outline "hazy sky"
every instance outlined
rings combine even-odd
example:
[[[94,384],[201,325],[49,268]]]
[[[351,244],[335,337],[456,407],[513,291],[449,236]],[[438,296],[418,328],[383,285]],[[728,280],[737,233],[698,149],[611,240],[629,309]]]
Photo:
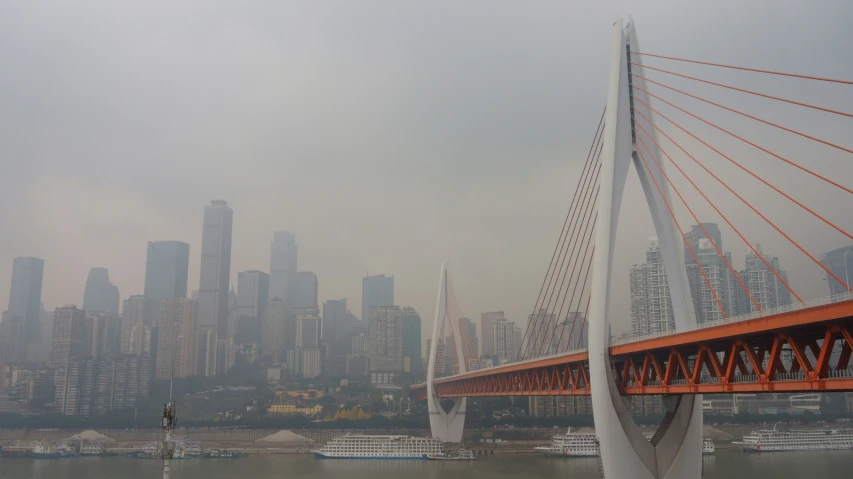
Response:
[[[361,278],[368,272],[394,274],[397,303],[414,306],[429,323],[433,314],[440,260],[449,259],[460,303],[469,316],[500,308],[519,321],[531,310],[605,99],[611,24],[618,14],[634,17],[644,51],[853,79],[849,25],[853,4],[840,1],[663,2],[477,1],[325,1],[73,2],[12,0],[0,4],[0,194],[0,304],[6,305],[13,256],[37,256],[45,259],[43,301],[47,308],[81,303],[87,272],[93,265],[107,267],[123,298],[142,292],[147,240],[181,240],[190,243],[190,290],[197,289],[203,207],[212,199],[226,199],[234,210],[232,283],[240,270],[269,270],[269,246],[274,230],[294,231],[299,247],[299,269],[318,273],[321,301],[348,296],[351,311],[360,312]],[[852,88],[685,67],[647,61],[853,112]],[[627,293],[627,265],[642,261],[647,238],[654,234],[635,181],[629,180],[615,268],[617,298]],[[754,226],[755,219],[731,201],[730,210],[766,249],[781,257],[794,285],[810,298],[828,294],[821,271],[771,230]],[[841,226],[853,230],[848,197],[795,175],[768,159],[708,133],[791,187]],[[803,113],[722,93],[715,97],[821,136],[849,145],[850,119]],[[765,189],[754,187],[752,193],[815,254],[851,242],[798,213],[793,214]],[[763,136],[801,162],[845,180],[853,177],[850,158],[805,143]],[[741,268],[746,247],[725,227],[724,242]],[[759,133],[755,125],[736,120],[741,132]],[[616,310],[627,315],[627,301],[619,300]],[[716,159],[723,173],[732,169]]]

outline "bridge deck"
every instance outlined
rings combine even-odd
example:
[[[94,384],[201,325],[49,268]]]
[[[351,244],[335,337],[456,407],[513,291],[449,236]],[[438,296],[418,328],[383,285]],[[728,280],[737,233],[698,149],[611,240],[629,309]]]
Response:
[[[850,360],[853,349],[853,300],[846,299],[760,317],[611,346],[610,351],[613,374],[622,392],[629,395],[670,394],[826,391],[853,391],[853,371]],[[481,396],[575,395],[590,394],[587,351],[575,351],[566,354],[529,360],[442,378],[434,381],[438,397]],[[411,387],[417,396],[426,397],[426,384]]]

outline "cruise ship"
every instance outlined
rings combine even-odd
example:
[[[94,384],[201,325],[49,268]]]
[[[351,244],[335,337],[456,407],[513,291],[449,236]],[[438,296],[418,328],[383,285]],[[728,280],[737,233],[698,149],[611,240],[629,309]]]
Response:
[[[570,427],[568,431],[565,435],[555,436],[553,442],[550,446],[544,446],[533,448],[538,452],[540,452],[547,456],[576,457],[596,457],[600,455],[598,439],[594,433],[572,433]],[[710,438],[703,438],[703,447],[702,451],[703,455],[715,454],[715,445]],[[651,439],[654,433],[643,433],[647,439]]]
[[[311,451],[317,458],[330,459],[425,459],[429,456],[444,456],[443,444],[440,439],[423,437],[372,435],[352,435],[348,434],[334,439],[319,449]]]
[[[743,441],[735,443],[740,445],[743,451],[752,452],[806,451],[827,450],[842,450],[853,449],[853,429],[833,429],[829,428],[813,429],[795,429],[784,431],[775,429],[754,431],[743,437]]]

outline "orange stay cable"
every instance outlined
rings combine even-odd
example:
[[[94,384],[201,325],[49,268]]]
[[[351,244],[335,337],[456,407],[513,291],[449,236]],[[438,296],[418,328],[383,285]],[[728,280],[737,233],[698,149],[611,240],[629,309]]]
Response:
[[[592,158],[592,153],[598,140],[600,134],[603,134],[602,126],[604,122],[604,116],[606,112],[606,105],[599,119],[593,141],[590,146],[590,149],[579,179],[568,211],[556,245],[552,253],[552,257],[550,261],[534,307],[534,313],[538,306],[552,267],[558,250],[563,241],[563,237],[570,217],[574,207],[577,196],[581,188],[580,187],[587,175],[587,168],[593,164],[589,162]],[[522,340],[522,346],[527,338],[530,324],[529,323]]]
[[[601,163],[598,159],[603,148],[603,141],[597,159],[597,167],[594,179],[590,182],[585,183],[583,195],[584,199],[578,211],[583,211],[582,215],[572,219],[573,226],[570,238],[566,245],[570,244],[575,244],[575,233],[580,234],[580,221],[587,221],[592,210],[588,209],[597,199],[597,194],[598,188],[591,188],[592,185],[597,185],[598,178],[600,173]],[[532,353],[531,346],[536,350],[536,343],[538,343],[544,321],[539,323],[538,327],[534,327],[534,336],[528,339],[527,346],[524,351],[523,358],[527,357],[528,353]],[[543,303],[546,314],[549,308],[558,284],[554,283],[554,290],[551,289],[551,280],[545,292],[548,296],[547,304]],[[558,277],[562,273],[566,258],[562,249],[558,256],[560,260]],[[538,310],[533,313],[533,319],[539,318],[540,311]],[[568,248],[565,248],[565,254],[569,253]],[[592,195],[595,190],[595,196]],[[576,246],[573,246],[573,251]]]
[[[574,263],[570,277],[569,286],[574,279],[574,273],[578,264],[578,259],[584,258],[581,262],[581,269],[586,261],[586,254],[592,241],[593,232],[597,222],[598,212],[596,212],[591,227],[589,230],[590,234],[588,236],[586,227],[583,234],[584,236],[586,245],[584,249],[583,256],[579,254]],[[559,319],[562,315],[562,312],[567,294],[563,296],[563,297],[558,314],[552,317],[555,319],[554,334],[556,334],[556,329]],[[575,283],[575,285],[572,298],[570,302],[570,307],[573,302],[574,296],[577,290],[579,279]],[[566,293],[568,293],[568,285],[567,289]],[[558,341],[558,348],[559,346],[559,339]],[[598,191],[596,191],[597,196]]]
[[[695,262],[699,268],[701,274],[712,294],[718,307],[723,313],[725,315],[724,309],[714,289],[706,275],[704,269],[698,259],[698,258],[679,225],[672,209],[665,197],[656,179],[654,174],[651,174],[651,170],[641,150],[637,149],[637,151],[650,176],[653,181],[660,196],[671,216],[675,225],[683,239]]]
[[[769,150],[746,139],[720,126],[682,108],[670,102],[639,87],[634,86],[637,90],[642,91],[648,95],[661,101],[666,104],[727,134],[764,152],[794,167],[843,190],[853,195],[853,190],[802,166]]]
[[[695,188],[712,207],[735,232],[755,255],[760,258],[765,265],[797,300],[801,302],[804,302],[788,283],[784,280],[766,260],[763,255],[759,253],[740,231],[716,206],[669,155],[665,151],[648,131],[637,121],[637,125],[643,132],[661,151],[667,158]],[[659,128],[644,115],[640,112],[635,110],[638,115],[640,116],[654,128],[708,173],[727,188],[734,194],[740,198],[740,196],[728,187],[728,185],[719,178],[704,165],[661,129]]]
[[[583,335],[584,327],[587,322],[587,317],[589,309],[589,305],[591,300],[591,294],[588,300],[587,305],[584,311],[584,319],[583,319],[578,339],[578,341],[576,344],[576,349],[579,349]]]
[[[591,166],[588,170],[584,167],[586,171],[579,180],[573,196],[572,202],[561,232],[560,237],[556,246],[542,285],[531,315],[535,315],[540,307],[540,298],[544,302],[549,293],[553,281],[558,269],[562,269],[562,260],[563,252],[566,247],[571,236],[573,236],[576,225],[575,221],[580,210],[586,208],[579,205],[582,201],[585,205],[588,184],[591,177],[593,169],[598,165],[595,175],[597,182],[597,176],[601,166],[599,161],[601,150],[603,145],[598,134],[599,132],[603,134],[603,128],[596,132],[596,139],[599,143],[599,150],[597,155],[592,155],[592,148],[588,154],[587,163]],[[531,335],[533,332],[531,328],[532,324],[528,323],[525,329],[525,333],[519,346],[519,355],[528,350],[529,346],[529,342],[533,339]],[[555,256],[560,263],[559,266],[554,262]],[[598,128],[602,127],[601,120]],[[551,271],[552,264],[555,268]],[[576,199],[581,202],[575,203]],[[544,287],[547,281],[547,288]],[[572,225],[567,228],[567,224]],[[544,290],[545,296],[542,295]],[[594,147],[595,143],[591,146]]]
[[[587,282],[588,277],[591,270],[591,265],[595,250],[595,244],[593,247],[590,257],[589,263],[587,266],[587,270],[584,276],[584,281],[579,298],[579,306],[583,296]],[[571,306],[573,302],[575,294],[573,291],[573,295],[569,305],[569,309],[567,312],[566,320],[559,339],[558,341],[558,345],[561,344],[562,338],[563,333],[565,329],[565,325],[568,320],[568,316],[571,311]],[[570,331],[569,337],[567,339],[567,347],[571,340],[577,319],[577,315],[574,316],[572,323],[572,327]],[[575,291],[577,287],[576,283]],[[562,306],[561,309],[562,312]]]
[[[749,169],[745,167],[684,128],[680,125],[651,107],[641,99],[633,97],[639,102],[671,123],[727,160],[750,175],[825,223],[839,232],[853,240],[853,236],[849,233],[780,189],[767,181]],[[681,111],[744,141],[743,139],[685,110],[643,90],[639,89],[649,95],[662,101],[680,110]],[[783,160],[799,168],[840,188],[853,194],[853,191],[826,178],[787,160]],[[768,153],[778,156],[768,151]],[[757,148],[767,151],[760,147]]]
[[[726,110],[757,121],[800,136],[837,149],[853,154],[853,150],[807,134],[766,120],[706,99],[683,91],[665,84],[644,77],[633,73],[631,75],[635,77],[689,97]]]
[[[688,155],[732,193],[746,205],[763,219],[784,237],[834,278],[847,287],[846,283],[837,278],[837,276],[829,270],[812,255],[783,231],[752,205],[730,187],[717,176],[712,173],[703,165],[691,155]],[[646,107],[653,111],[680,129],[681,129],[701,142],[697,137],[684,129],[679,125],[653,109],[646,105]],[[640,113],[654,128],[672,141],[670,137],[646,117]],[[681,150],[687,152],[682,148],[676,144]],[[798,298],[802,303],[802,298]],[[635,97],[636,100],[641,101]],[[761,257],[760,253],[758,256]]]
[[[717,253],[738,281],[744,291],[746,292],[754,306],[760,311],[763,310],[751,294],[748,289],[732,266],[717,245],[713,240],[701,221],[698,218],[676,187],[646,144],[642,137],[638,136],[638,138],[645,149],[676,194],[699,226],[707,238],[711,243]],[[723,309],[722,313],[724,317],[728,317],[726,313]]]
[[[853,85],[853,81],[813,76],[783,72],[759,69],[708,62],[686,59],[681,58],[647,53],[631,52],[631,55],[639,55],[677,61],[718,67],[732,69],[776,75],[813,80]]]
[[[754,95],[783,102],[830,113],[853,118],[853,114],[848,113],[797,101],[740,88],[687,75],[677,73],[653,67],[648,66],[633,62],[629,62],[642,68],[657,71],[675,76],[692,80],[724,88]]]

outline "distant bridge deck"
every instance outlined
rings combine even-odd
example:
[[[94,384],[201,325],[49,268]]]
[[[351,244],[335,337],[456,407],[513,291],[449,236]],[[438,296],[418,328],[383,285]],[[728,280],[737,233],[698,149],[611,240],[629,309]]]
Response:
[[[699,394],[823,391],[853,391],[853,369],[849,368],[853,347],[853,294],[847,293],[702,325],[692,330],[641,338],[630,342],[614,343],[610,348],[613,375],[622,393],[628,395],[681,394]],[[532,359],[434,380],[437,397],[590,395],[587,350],[578,350],[551,356]],[[417,397],[426,398],[426,383],[410,387]]]

